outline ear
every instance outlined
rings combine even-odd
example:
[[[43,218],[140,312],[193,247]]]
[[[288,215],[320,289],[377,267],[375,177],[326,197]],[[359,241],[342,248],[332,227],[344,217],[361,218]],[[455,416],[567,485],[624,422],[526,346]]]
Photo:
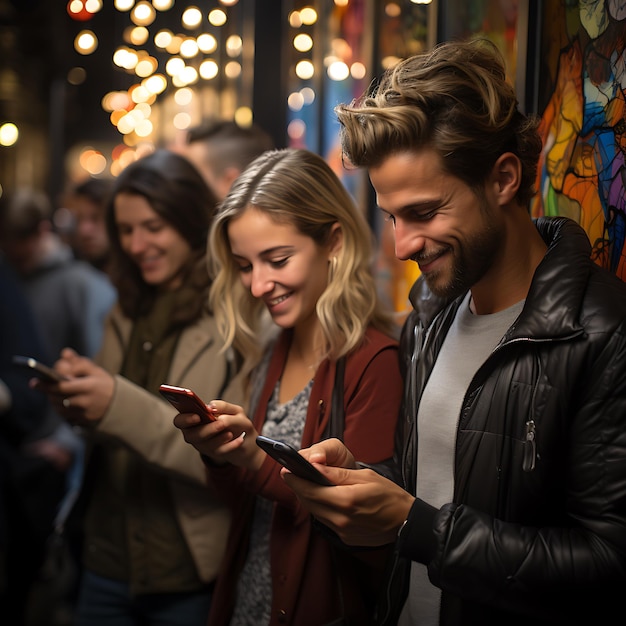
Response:
[[[343,245],[343,230],[339,222],[335,222],[332,227],[329,238],[329,261],[333,256],[337,256]]]
[[[224,169],[220,175],[218,180],[216,184],[218,188],[218,192],[223,198],[227,195],[232,185],[237,177],[241,174],[241,170],[238,167],[231,166]]]
[[[224,181],[224,185],[229,189],[241,172],[240,168],[232,166],[228,167],[221,173],[220,178]]]
[[[507,204],[513,201],[521,183],[522,169],[521,163],[518,156],[510,152],[502,154],[495,163],[492,170],[492,180],[494,184],[494,190],[500,204],[502,205]]]

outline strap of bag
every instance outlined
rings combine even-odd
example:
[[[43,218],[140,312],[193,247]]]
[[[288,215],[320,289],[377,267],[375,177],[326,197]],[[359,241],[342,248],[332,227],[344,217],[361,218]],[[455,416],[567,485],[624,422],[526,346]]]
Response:
[[[343,437],[345,424],[344,389],[345,357],[342,357],[336,361],[336,370],[334,384],[331,399],[331,412],[327,429],[327,438],[336,438],[343,441]],[[337,577],[338,592],[342,617],[331,623],[324,626],[342,626],[347,623],[345,619],[345,603],[342,583],[338,570],[336,547],[330,542],[331,556],[334,566],[335,573]]]
[[[327,438],[336,438],[343,441],[345,423],[344,404],[344,384],[345,362],[345,357],[342,357],[337,360],[335,377],[331,400],[331,413],[327,430]]]

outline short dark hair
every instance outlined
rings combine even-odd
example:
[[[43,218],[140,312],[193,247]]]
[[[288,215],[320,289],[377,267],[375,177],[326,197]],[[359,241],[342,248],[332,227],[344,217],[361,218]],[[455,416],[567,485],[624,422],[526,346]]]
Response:
[[[72,197],[76,196],[86,198],[94,204],[104,210],[108,204],[114,184],[114,180],[110,178],[105,178],[89,177],[77,183],[68,190],[64,197]]]
[[[211,168],[218,173],[222,173],[226,168],[233,166],[242,171],[258,156],[264,152],[274,148],[274,143],[270,135],[256,124],[244,127],[231,120],[225,120],[217,121],[213,120],[189,129],[187,135],[187,144],[202,142],[211,147],[210,154],[206,154]]]
[[[10,192],[6,192],[0,196],[0,227],[3,237],[22,239],[36,234],[42,222],[51,220],[52,214],[52,205],[48,196],[42,191],[29,188],[23,188]]]

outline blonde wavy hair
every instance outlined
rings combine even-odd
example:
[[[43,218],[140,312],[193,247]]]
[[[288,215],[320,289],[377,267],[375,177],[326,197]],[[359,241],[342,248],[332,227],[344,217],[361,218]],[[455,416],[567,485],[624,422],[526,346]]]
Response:
[[[312,152],[301,149],[270,150],[254,160],[239,177],[220,206],[214,219],[209,238],[209,265],[214,279],[210,292],[210,303],[227,348],[231,346],[248,359],[258,360],[264,345],[265,325],[265,305],[243,286],[238,266],[233,259],[228,236],[228,224],[251,207],[260,210],[278,224],[291,224],[302,234],[311,238],[319,245],[328,244],[334,224],[339,224],[343,232],[343,245],[336,258],[329,266],[328,285],[317,302],[316,310],[326,341],[327,358],[335,359],[346,354],[358,346],[363,339],[366,328],[370,324],[392,335],[393,321],[391,314],[384,309],[379,299],[371,266],[373,255],[373,233],[344,186],[323,158]]]

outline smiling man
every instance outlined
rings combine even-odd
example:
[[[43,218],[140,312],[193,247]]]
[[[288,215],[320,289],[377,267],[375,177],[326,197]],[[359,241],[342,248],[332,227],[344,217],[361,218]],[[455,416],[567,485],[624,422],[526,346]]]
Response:
[[[379,611],[380,624],[460,625],[575,624],[606,623],[621,607],[626,574],[626,285],[591,261],[588,237],[575,222],[565,218],[531,220],[528,210],[541,145],[536,120],[521,113],[498,51],[488,42],[445,43],[426,54],[407,59],[386,74],[375,91],[359,101],[337,107],[345,161],[367,169],[381,210],[393,224],[397,257],[418,264],[422,274],[411,292],[414,308],[403,328],[400,353],[405,389],[396,438],[394,472],[360,469],[350,451],[338,440],[326,440],[302,452],[336,485],[331,490],[282,472],[305,506],[350,545],[395,545],[397,560]]]

